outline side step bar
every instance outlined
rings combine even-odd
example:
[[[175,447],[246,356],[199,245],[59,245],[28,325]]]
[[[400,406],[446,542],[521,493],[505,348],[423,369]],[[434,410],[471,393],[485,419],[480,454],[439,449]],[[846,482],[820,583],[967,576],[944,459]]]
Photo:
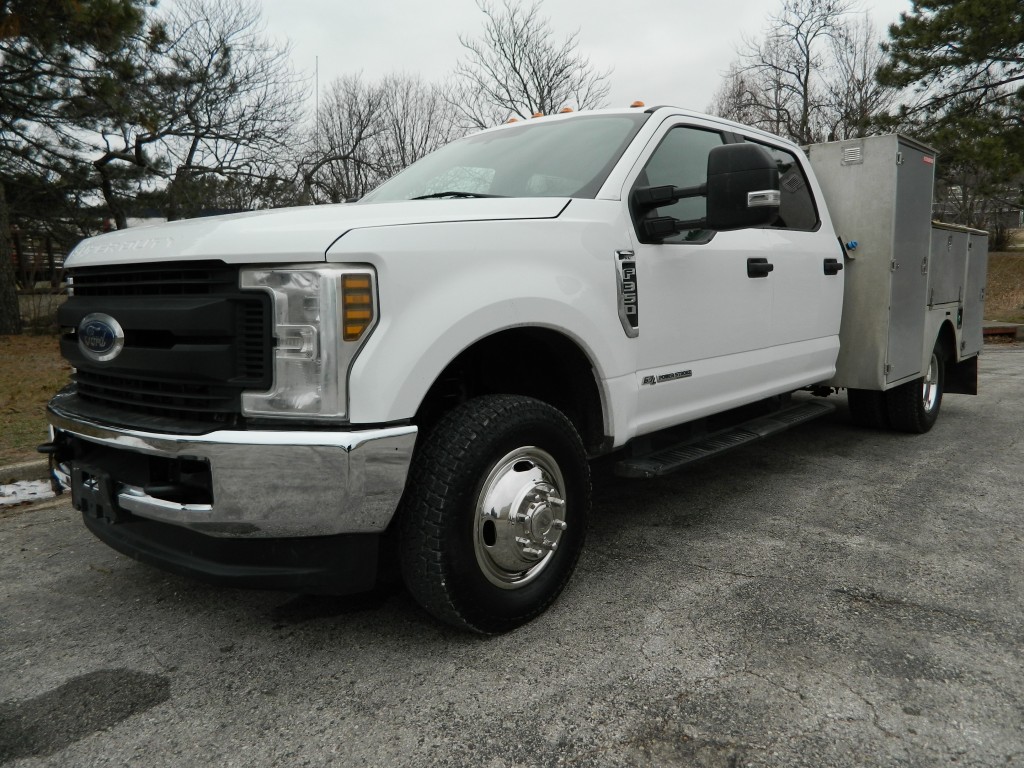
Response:
[[[694,440],[663,448],[649,454],[621,460],[615,466],[615,474],[622,477],[639,478],[652,478],[668,474],[684,467],[767,437],[834,411],[835,407],[832,403],[821,401],[812,401],[786,407],[776,412]]]

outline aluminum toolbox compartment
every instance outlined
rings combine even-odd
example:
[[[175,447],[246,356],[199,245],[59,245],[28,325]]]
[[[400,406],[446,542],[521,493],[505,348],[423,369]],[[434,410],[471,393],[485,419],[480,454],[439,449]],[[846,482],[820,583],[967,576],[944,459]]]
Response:
[[[962,301],[962,328],[960,344],[961,357],[977,354],[981,352],[983,344],[984,306],[986,292],[988,251],[988,232],[969,228],[968,234],[966,275],[964,293]]]
[[[928,299],[932,200],[936,151],[906,137],[893,134],[812,145],[806,151],[821,187],[836,231],[843,243],[858,243],[848,251],[837,372],[831,385],[882,391],[922,375]]]

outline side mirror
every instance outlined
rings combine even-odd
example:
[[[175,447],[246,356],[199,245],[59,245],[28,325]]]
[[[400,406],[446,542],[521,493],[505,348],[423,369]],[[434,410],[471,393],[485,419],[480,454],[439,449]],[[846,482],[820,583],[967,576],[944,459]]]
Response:
[[[707,194],[705,185],[682,188],[670,185],[649,187],[638,187],[633,194],[633,206],[640,211],[646,211],[675,203],[682,199],[703,196]]]
[[[632,209],[635,217],[639,219],[649,211],[676,203],[681,199],[707,196],[706,184],[683,188],[670,185],[636,188],[631,197]],[[691,229],[703,226],[703,220],[688,222],[670,217],[657,217],[653,218],[643,218],[640,226],[643,234],[642,242],[660,243],[666,238]]]
[[[753,143],[719,145],[710,151],[708,159],[706,229],[722,231],[756,227],[771,224],[777,218],[781,201],[778,165],[765,149]]]

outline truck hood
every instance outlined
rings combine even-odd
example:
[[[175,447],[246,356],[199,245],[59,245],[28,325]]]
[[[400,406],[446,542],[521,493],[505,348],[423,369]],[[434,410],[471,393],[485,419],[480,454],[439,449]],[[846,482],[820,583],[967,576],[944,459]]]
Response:
[[[353,229],[449,222],[556,218],[570,201],[565,198],[467,198],[360,204],[342,204],[266,210],[143,226],[109,233],[83,240],[66,259],[66,267],[174,260],[221,260],[228,263],[277,263],[325,261],[328,248],[340,237]]]

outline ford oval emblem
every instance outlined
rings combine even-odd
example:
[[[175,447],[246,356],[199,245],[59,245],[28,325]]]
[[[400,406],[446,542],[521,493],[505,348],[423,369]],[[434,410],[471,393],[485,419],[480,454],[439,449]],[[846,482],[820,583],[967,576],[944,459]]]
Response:
[[[123,348],[125,339],[123,329],[114,318],[102,313],[94,313],[86,316],[80,323],[78,327],[78,336],[79,346],[84,355],[91,360],[99,362],[107,362],[118,356]]]

